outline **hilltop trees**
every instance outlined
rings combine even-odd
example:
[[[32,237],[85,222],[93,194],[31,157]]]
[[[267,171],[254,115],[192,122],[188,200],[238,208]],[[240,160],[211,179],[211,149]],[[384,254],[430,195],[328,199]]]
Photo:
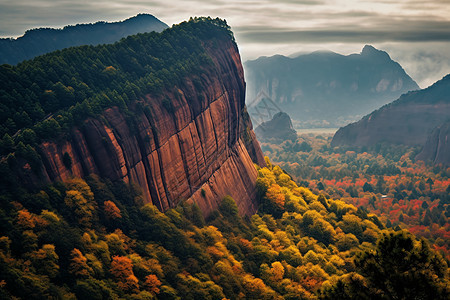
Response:
[[[353,274],[349,276],[344,276],[333,286],[324,290],[321,296],[322,299],[446,299],[450,296],[450,288],[448,284],[449,275],[447,263],[438,254],[431,252],[427,243],[423,240],[418,241],[408,233],[404,231],[398,232],[383,232],[375,249],[365,250],[355,260],[356,269],[359,274]]]
[[[16,163],[22,164],[24,159],[38,176],[42,165],[39,154],[38,144],[43,141],[65,139],[70,139],[70,129],[74,126],[81,126],[87,118],[98,117],[105,109],[116,106],[132,119],[136,106],[149,109],[151,104],[143,101],[145,95],[161,96],[163,90],[169,93],[175,91],[186,82],[187,75],[195,82],[201,82],[200,78],[206,74],[212,61],[204,46],[204,41],[208,41],[214,48],[220,42],[233,40],[232,33],[226,22],[219,19],[203,18],[195,18],[188,22],[184,22],[161,33],[146,33],[128,37],[114,44],[74,47],[47,54],[14,66],[4,64],[0,66],[0,80],[2,84],[0,88],[0,154],[2,158],[2,169],[10,168],[9,177],[18,171]],[[68,152],[63,154],[63,162],[66,168],[70,170],[72,166],[72,159]],[[162,98],[162,104],[169,112],[175,110],[170,99]]]

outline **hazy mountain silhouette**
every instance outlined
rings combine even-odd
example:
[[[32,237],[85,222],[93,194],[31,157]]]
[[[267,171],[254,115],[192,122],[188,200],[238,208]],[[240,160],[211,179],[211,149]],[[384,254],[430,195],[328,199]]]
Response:
[[[332,141],[332,146],[369,146],[384,142],[392,144],[402,144],[412,146],[423,146],[428,138],[430,141],[429,149],[437,149],[438,145],[432,146],[432,144],[441,141],[443,136],[439,134],[449,131],[442,126],[442,132],[436,132],[432,134],[432,130],[449,120],[450,116],[450,74],[426,89],[407,93],[403,95],[397,100],[373,112],[357,122],[346,126],[338,130]],[[429,159],[434,160],[435,151],[432,150],[423,155],[424,159]]]
[[[288,114],[283,112],[279,112],[273,116],[272,120],[264,122],[255,128],[255,133],[258,139],[262,141],[269,140],[273,140],[277,142],[281,142],[287,140],[297,140],[297,134],[293,127],[291,120]]]
[[[416,159],[434,163],[435,164],[441,164],[445,165],[450,166],[450,121],[447,121],[440,126],[436,127],[429,135],[425,144],[422,150],[416,157]]]
[[[292,58],[279,55],[268,57],[261,57],[252,61],[247,61],[245,65],[248,87],[247,101],[250,102],[263,89],[281,109],[289,112],[293,120],[300,121],[306,127],[315,125],[329,127],[345,125],[351,121],[355,121],[375,109],[394,100],[407,91],[420,89],[417,83],[408,76],[401,66],[390,58],[386,52],[378,50],[371,46],[366,45],[360,54],[342,55],[333,52],[321,51],[305,54]]]
[[[160,32],[169,26],[149,14],[139,14],[123,21],[110,23],[106,22],[99,22],[92,24],[80,24],[71,26],[67,26],[62,29],[46,28],[42,28],[29,30],[22,36],[16,39],[0,39],[0,64],[6,63],[14,65],[24,60],[30,59],[40,55],[72,46],[105,44],[112,43],[117,41],[124,37],[134,34],[155,31]]]

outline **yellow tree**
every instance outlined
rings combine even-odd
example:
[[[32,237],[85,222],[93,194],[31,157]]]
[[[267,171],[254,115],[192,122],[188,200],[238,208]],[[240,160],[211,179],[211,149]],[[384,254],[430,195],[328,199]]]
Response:
[[[277,184],[272,184],[268,189],[266,195],[266,197],[270,203],[278,209],[284,209],[285,200],[285,196],[281,191],[281,187]]]
[[[280,262],[277,261],[271,264],[271,266],[272,266],[270,270],[271,276],[271,280],[278,283],[282,281],[285,271],[285,270],[283,266]]]
[[[69,272],[74,275],[76,276],[83,277],[88,277],[91,273],[92,275],[93,271],[91,267],[87,264],[87,259],[82,253],[79,249],[75,248],[71,251],[71,262],[69,266]]]
[[[27,209],[23,209],[18,211],[17,220],[17,224],[21,226],[22,228],[27,229],[31,229],[35,227],[35,216],[33,216]]]
[[[95,208],[92,202],[89,201],[84,197],[82,192],[75,190],[68,190],[66,194],[64,201],[67,206],[72,209],[75,214],[77,218],[78,223],[86,227],[90,226],[93,216],[93,212]]]

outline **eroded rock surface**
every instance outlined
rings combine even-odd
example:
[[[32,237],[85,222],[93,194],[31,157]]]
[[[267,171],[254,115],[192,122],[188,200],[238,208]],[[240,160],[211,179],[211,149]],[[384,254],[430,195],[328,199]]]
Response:
[[[204,45],[213,62],[194,85],[193,78],[186,78],[182,85],[173,90],[167,90],[161,95],[148,95],[140,100],[141,104],[149,104],[150,109],[142,109],[143,105],[136,104],[131,109],[134,116],[132,120],[117,107],[106,109],[99,118],[85,120],[83,126],[72,128],[69,141],[59,142],[48,142],[41,144],[40,149],[45,168],[45,174],[51,181],[66,180],[74,176],[85,177],[91,174],[97,174],[115,181],[120,180],[136,184],[141,188],[145,202],[151,202],[163,211],[175,206],[181,201],[189,199],[197,203],[206,215],[214,209],[225,195],[230,195],[235,199],[242,214],[253,214],[257,209],[254,201],[257,172],[253,163],[264,164],[263,156],[253,132],[251,122],[244,108],[245,88],[244,75],[239,54],[235,43],[230,39],[212,47]],[[63,155],[69,155],[72,161],[70,169],[64,164]]]

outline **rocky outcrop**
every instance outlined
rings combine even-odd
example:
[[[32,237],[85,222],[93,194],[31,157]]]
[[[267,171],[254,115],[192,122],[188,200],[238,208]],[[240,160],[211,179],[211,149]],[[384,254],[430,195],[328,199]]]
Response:
[[[71,129],[69,141],[60,142],[47,142],[40,145],[40,152],[44,165],[44,173],[51,181],[66,180],[73,176],[85,177],[91,174],[97,174],[115,181],[120,180],[138,185],[146,202],[151,202],[163,211],[175,206],[181,201],[188,200],[197,203],[206,216],[217,207],[224,195],[230,195],[235,199],[241,214],[251,215],[256,211],[255,196],[255,184],[257,173],[253,163],[264,164],[263,156],[253,132],[251,122],[244,108],[245,94],[245,81],[237,46],[231,39],[222,41],[220,45],[204,45],[212,63],[199,78],[187,77],[181,85],[157,95],[147,95],[131,107],[133,118],[116,107],[106,109],[99,118],[85,120],[82,126]],[[67,154],[71,159],[71,165],[64,164],[64,158]]]
[[[381,108],[366,116],[359,121],[339,129],[336,133],[331,143],[332,146],[369,146],[381,143],[401,144],[411,146],[423,146],[432,130],[436,127],[447,121],[450,115],[450,74],[428,88],[402,95],[398,100]]]
[[[434,129],[428,137],[426,142],[422,150],[416,157],[416,159],[428,162],[432,162],[434,164],[442,164],[445,166],[450,166],[450,122],[447,122]]]
[[[259,140],[270,140],[276,142],[282,142],[288,140],[297,140],[297,134],[293,126],[290,118],[288,114],[283,112],[279,112],[273,116],[272,120],[265,122],[261,124],[255,129],[255,133]]]

